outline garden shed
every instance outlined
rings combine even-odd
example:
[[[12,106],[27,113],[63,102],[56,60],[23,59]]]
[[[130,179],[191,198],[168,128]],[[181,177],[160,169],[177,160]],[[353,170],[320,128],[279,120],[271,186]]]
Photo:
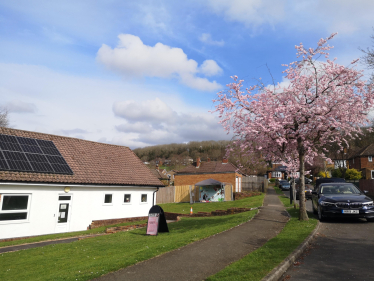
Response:
[[[227,192],[225,189],[226,184],[213,179],[208,179],[202,181],[195,184],[195,188],[198,188],[199,192],[199,201],[202,202],[217,202],[230,201],[232,198],[231,193],[231,185],[228,185]]]

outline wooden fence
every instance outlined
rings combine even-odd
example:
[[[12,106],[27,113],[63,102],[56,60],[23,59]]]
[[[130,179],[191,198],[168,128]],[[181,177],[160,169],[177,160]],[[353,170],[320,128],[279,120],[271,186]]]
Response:
[[[246,176],[248,177],[242,177],[242,191],[245,192],[259,191],[260,192],[266,192],[267,186],[267,180],[265,177],[259,176],[254,177],[250,176]]]
[[[182,186],[172,186],[164,187],[160,188],[156,195],[156,204],[172,203],[191,202],[191,200],[197,202],[199,201],[200,194],[199,193],[199,187],[192,185],[184,185]],[[226,183],[225,188],[225,201],[233,201],[232,190],[233,190],[232,185]]]
[[[175,191],[175,187],[173,186],[167,186],[169,187],[164,187],[160,188],[158,192],[156,194],[156,204],[173,203],[174,201]]]

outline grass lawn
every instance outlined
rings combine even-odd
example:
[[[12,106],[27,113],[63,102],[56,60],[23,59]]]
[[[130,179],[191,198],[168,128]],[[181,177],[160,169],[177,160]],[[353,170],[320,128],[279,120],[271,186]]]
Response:
[[[97,228],[89,230],[74,232],[62,233],[46,235],[32,237],[24,239],[11,241],[7,242],[0,242],[0,247],[1,247],[24,244],[28,243],[32,243],[50,240],[54,240],[58,239],[74,237],[86,235],[90,235],[95,234],[104,233],[106,228],[114,226],[121,226],[139,224],[148,222],[145,220],[141,220],[143,221],[133,222],[129,222],[108,226],[104,226]]]
[[[261,206],[265,195],[261,193],[261,195],[245,198],[240,200],[223,202],[218,202],[196,203],[192,204],[188,203],[175,203],[159,204],[165,212],[169,212],[186,214],[190,214],[190,208],[192,207],[194,213],[201,212],[209,212],[217,210],[225,210],[229,208],[234,207],[248,208]]]
[[[261,206],[264,198],[264,194],[261,195],[247,198],[235,201],[222,202],[202,203],[196,203],[191,205],[188,203],[178,203],[160,204],[164,211],[169,212],[183,213],[188,214],[192,205],[193,209],[195,214],[199,211],[205,212],[209,212],[221,209],[225,210],[231,207],[246,207],[248,208]],[[24,244],[28,243],[32,243],[50,240],[66,238],[79,236],[84,235],[89,235],[93,234],[104,233],[106,228],[114,226],[118,226],[131,225],[137,224],[146,223],[146,219],[142,221],[134,222],[130,222],[101,227],[89,230],[76,232],[63,233],[37,236],[29,238],[18,240],[6,242],[0,242],[0,247]]]
[[[161,233],[157,236],[145,236],[146,228],[90,238],[66,244],[58,244],[15,252],[0,254],[0,280],[88,280],[156,256],[210,236],[231,228],[249,220],[256,214],[257,210],[225,216],[195,218],[182,218],[180,222],[168,224],[170,233]],[[255,206],[261,206],[264,195],[235,201],[238,205]]]
[[[291,218],[280,234],[267,242],[264,246],[249,254],[241,260],[230,265],[223,270],[207,279],[211,281],[224,280],[260,280],[264,277],[276,267],[304,241],[315,228],[318,222],[318,220],[309,212],[309,221],[298,221],[298,209],[294,209],[289,203],[289,198],[283,196],[279,196],[291,216]]]

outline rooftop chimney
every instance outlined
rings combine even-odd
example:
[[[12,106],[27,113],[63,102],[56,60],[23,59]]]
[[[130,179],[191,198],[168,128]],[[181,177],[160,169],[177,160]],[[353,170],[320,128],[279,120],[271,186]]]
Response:
[[[210,158],[208,156],[207,158],[207,162],[210,162]]]
[[[228,163],[228,159],[224,158],[222,161],[222,164],[227,164]]]
[[[199,168],[200,166],[201,160],[200,162],[200,158],[199,156],[196,160],[196,168]]]

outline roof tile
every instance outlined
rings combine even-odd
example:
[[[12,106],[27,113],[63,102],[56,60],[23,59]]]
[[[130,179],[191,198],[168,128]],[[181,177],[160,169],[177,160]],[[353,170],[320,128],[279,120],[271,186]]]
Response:
[[[18,172],[0,171],[0,181],[32,182],[57,183],[115,185],[157,186],[164,186],[142,161],[136,155],[132,150],[127,147],[89,141],[73,138],[6,128],[0,127],[0,134],[12,135],[17,136],[52,141],[73,171],[74,175],[69,175],[38,173]]]

